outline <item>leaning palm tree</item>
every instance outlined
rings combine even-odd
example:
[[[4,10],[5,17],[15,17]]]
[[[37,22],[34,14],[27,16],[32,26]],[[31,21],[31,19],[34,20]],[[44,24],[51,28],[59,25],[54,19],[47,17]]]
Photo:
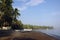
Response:
[[[15,8],[13,16],[14,17],[14,21],[16,21],[18,16],[20,16],[20,13],[19,13],[17,8]]]

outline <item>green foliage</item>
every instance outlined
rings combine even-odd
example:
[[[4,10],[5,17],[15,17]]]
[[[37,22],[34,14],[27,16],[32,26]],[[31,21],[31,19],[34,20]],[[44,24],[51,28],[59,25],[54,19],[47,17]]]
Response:
[[[53,29],[53,27],[49,26],[43,26],[31,25],[23,25],[23,28],[28,29],[48,29],[46,28],[50,29]]]
[[[17,17],[20,16],[20,13],[19,13],[17,8],[14,9],[12,6],[13,0],[0,0],[0,27],[5,26],[7,25],[7,26],[12,26],[12,24],[15,24],[16,23],[18,26],[22,27],[22,22],[21,21],[18,21]],[[7,24],[8,24],[8,25]]]

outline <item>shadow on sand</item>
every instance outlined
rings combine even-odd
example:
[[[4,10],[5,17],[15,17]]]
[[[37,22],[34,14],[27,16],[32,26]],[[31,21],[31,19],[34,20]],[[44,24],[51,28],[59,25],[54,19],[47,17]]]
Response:
[[[29,38],[15,38],[12,40],[35,40],[37,39]]]
[[[11,35],[12,31],[10,30],[0,30],[0,37],[3,37]]]

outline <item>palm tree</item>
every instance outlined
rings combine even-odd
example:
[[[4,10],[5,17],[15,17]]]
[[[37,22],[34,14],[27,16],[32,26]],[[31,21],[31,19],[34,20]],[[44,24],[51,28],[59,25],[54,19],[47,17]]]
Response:
[[[11,18],[13,7],[12,6],[12,2],[14,1],[11,0],[0,0],[0,11],[4,13],[4,15],[0,18],[2,18],[4,23],[7,22],[10,24],[12,23],[12,16]],[[1,14],[2,14],[2,13],[1,12]]]
[[[13,0],[0,0],[0,12],[2,13],[0,15],[2,15],[2,16],[0,17],[2,21],[0,21],[0,25],[6,25],[6,24],[9,24],[10,27],[13,24],[13,20],[14,22],[17,22],[18,20],[17,17],[20,16],[20,13],[19,13],[17,8],[14,9],[12,6]],[[1,23],[2,22],[2,24]],[[3,14],[3,15],[2,14]],[[20,24],[21,24],[21,23]]]
[[[15,21],[17,21],[17,17],[20,16],[20,13],[19,13],[17,8],[16,7],[13,14],[14,20]]]

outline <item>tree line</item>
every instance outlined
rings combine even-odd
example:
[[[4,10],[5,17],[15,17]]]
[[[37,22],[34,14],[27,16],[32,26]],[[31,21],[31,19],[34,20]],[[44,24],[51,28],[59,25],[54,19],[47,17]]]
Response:
[[[16,26],[18,27],[19,25],[21,29],[22,28],[22,24],[23,25],[21,21],[22,20],[18,20],[17,17],[21,15],[20,14],[18,11],[19,11],[17,8],[13,8],[12,6],[13,0],[0,0],[0,26],[2,29],[3,25],[5,27],[9,26],[13,28]]]
[[[48,29],[46,28],[50,29],[53,29],[53,26],[41,26],[35,25],[25,24],[24,23],[23,28],[28,29]]]

